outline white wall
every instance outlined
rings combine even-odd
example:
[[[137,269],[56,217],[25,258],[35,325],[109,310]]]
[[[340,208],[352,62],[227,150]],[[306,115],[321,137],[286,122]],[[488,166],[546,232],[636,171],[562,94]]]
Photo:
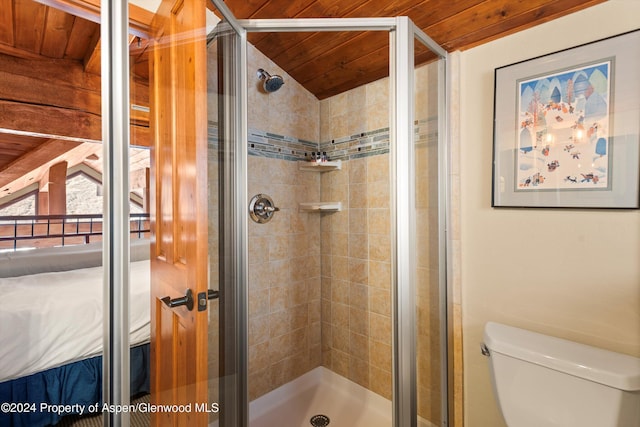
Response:
[[[461,211],[462,293],[464,348],[465,426],[470,427],[504,426],[491,389],[487,360],[479,352],[485,322],[492,320],[640,357],[640,211],[574,210],[558,209],[540,210],[492,209],[491,204],[494,68],[635,29],[640,27],[640,0],[613,0],[461,53],[460,72]]]

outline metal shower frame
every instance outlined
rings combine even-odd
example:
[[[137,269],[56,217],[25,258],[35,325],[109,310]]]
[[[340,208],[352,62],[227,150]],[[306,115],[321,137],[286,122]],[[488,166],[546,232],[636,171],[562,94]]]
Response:
[[[438,66],[438,207],[439,258],[440,329],[442,404],[441,411],[443,415],[442,426],[447,426],[449,409],[448,400],[447,258],[448,152],[447,75],[448,53],[415,25],[408,17],[382,18],[316,18],[294,19],[236,19],[222,0],[211,0],[240,39],[237,65],[240,75],[237,81],[236,133],[239,137],[236,142],[236,214],[246,216],[245,202],[248,198],[246,165],[248,132],[247,102],[247,32],[326,32],[349,31],[388,31],[390,36],[390,126],[392,234],[393,352],[393,427],[417,427],[416,356],[416,319],[415,305],[416,283],[415,273],[416,267],[415,246],[416,242],[414,128],[414,44],[416,39],[439,57]],[[245,221],[239,221],[236,231],[238,263],[236,277],[248,278],[248,233]],[[248,314],[246,309],[237,309],[238,334],[235,341],[238,354],[248,354]],[[232,408],[248,408],[247,359],[243,356],[244,374],[236,376],[238,394]],[[248,303],[248,284],[246,280],[236,287],[236,300]],[[246,426],[247,414],[238,414],[232,425]],[[410,141],[400,145],[398,141]]]

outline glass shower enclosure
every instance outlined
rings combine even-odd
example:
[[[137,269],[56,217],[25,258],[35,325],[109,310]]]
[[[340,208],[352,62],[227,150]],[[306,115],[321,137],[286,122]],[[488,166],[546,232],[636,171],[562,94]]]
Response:
[[[219,414],[221,425],[267,426],[290,415],[287,425],[312,425],[340,421],[341,414],[324,413],[321,406],[299,411],[312,403],[289,398],[311,387],[319,394],[330,394],[316,383],[336,381],[333,374],[358,386],[350,394],[368,393],[384,398],[379,407],[385,408],[376,421],[381,426],[447,426],[447,333],[445,248],[446,162],[446,53],[407,18],[236,20],[223,2],[215,1],[218,16],[224,17],[209,37],[208,55],[210,147],[209,189],[220,189],[210,206],[220,206],[215,216],[219,233],[209,251],[234,255],[214,259],[210,270],[221,268],[231,275],[220,274],[214,284],[233,306],[220,305],[220,334],[210,332],[210,349],[219,348],[220,388],[217,378],[210,378],[211,399],[227,409]],[[389,33],[389,77],[326,100],[315,101],[267,56],[247,42],[247,33],[258,32],[268,37],[281,32],[354,34],[365,31]],[[283,79],[275,90],[265,90],[265,71]],[[361,123],[341,126],[340,116],[365,116]],[[325,164],[308,161],[313,152],[325,154]],[[364,415],[346,423],[371,425]],[[348,412],[371,410],[355,402]],[[292,407],[280,404],[289,399]],[[223,366],[233,360],[229,371]]]
[[[191,136],[185,124],[197,130],[199,141],[206,122],[206,149],[198,151],[193,162],[197,170],[203,164],[197,155],[206,154],[206,175],[190,168],[177,169],[162,157],[174,155],[178,161],[194,155],[188,147],[155,148],[155,167],[172,169],[173,178],[156,178],[156,186],[176,186],[178,195],[172,212],[160,198],[151,224],[161,226],[184,214],[185,221],[169,227],[176,237],[156,233],[155,257],[165,262],[173,256],[178,272],[188,272],[191,257],[198,262],[206,254],[205,290],[195,289],[194,311],[205,312],[206,322],[189,320],[186,308],[161,303],[182,298],[158,299],[151,304],[170,322],[162,325],[153,316],[159,338],[166,332],[170,339],[155,346],[174,346],[158,374],[152,361],[152,402],[186,403],[205,386],[208,401],[203,414],[152,414],[152,424],[209,425],[240,427],[268,425],[271,416],[283,425],[373,425],[403,427],[448,425],[446,234],[447,119],[446,114],[447,53],[405,17],[369,18],[256,20],[237,20],[222,0],[212,0],[215,11],[199,29],[188,21],[201,19],[187,1],[157,11],[177,30],[173,36],[156,40],[152,79],[167,79],[167,87],[177,82],[181,88],[155,91],[151,97],[175,96],[178,111],[192,93],[207,100],[182,122],[152,110],[156,138],[171,134],[188,141]],[[373,32],[388,34],[389,76],[322,101],[314,98],[270,59],[247,42],[248,32],[268,35],[286,32],[351,34]],[[195,39],[195,50],[206,42],[206,67],[196,63],[193,69],[206,71],[206,77],[173,71],[166,59],[189,63],[199,55],[172,50],[169,43],[190,44]],[[289,399],[321,388],[329,383],[322,396],[365,396],[359,402],[319,407]],[[199,322],[206,330],[206,343],[195,361],[179,362],[189,354],[187,325]],[[206,193],[206,213],[195,210],[206,223],[206,243],[193,253],[185,236],[199,242],[203,230],[189,221],[189,209]],[[193,185],[206,187],[203,193],[185,196],[178,184],[194,177]],[[283,77],[284,86],[264,91],[265,72]],[[183,379],[176,370],[209,372],[206,381]],[[324,164],[308,161],[311,152],[327,152]],[[128,381],[126,374],[106,390],[115,390]],[[375,413],[377,424],[370,424],[365,414]],[[338,406],[347,408],[342,414],[329,412]],[[128,397],[112,392],[117,403]],[[127,304],[114,301],[113,312]]]

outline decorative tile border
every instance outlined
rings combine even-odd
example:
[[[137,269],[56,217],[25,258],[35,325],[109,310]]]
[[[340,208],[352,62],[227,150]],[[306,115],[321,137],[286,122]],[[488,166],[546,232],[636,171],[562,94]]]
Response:
[[[306,160],[310,158],[312,152],[318,151],[318,144],[315,142],[308,141],[288,136],[284,136],[251,128],[248,131],[248,151],[249,155],[281,159],[293,161]]]
[[[328,141],[318,143],[272,133],[256,129],[248,129],[248,154],[250,155],[291,161],[306,160],[310,159],[312,152],[326,152],[330,160],[348,160],[389,153],[389,127],[375,130]],[[416,121],[415,131],[417,136],[416,145],[426,144],[437,141],[437,118]],[[217,147],[218,128],[215,123],[210,122],[208,136],[210,148]]]
[[[320,151],[326,152],[330,160],[347,160],[366,157],[381,154],[385,154],[389,152],[389,127],[362,133],[320,143],[319,146]]]

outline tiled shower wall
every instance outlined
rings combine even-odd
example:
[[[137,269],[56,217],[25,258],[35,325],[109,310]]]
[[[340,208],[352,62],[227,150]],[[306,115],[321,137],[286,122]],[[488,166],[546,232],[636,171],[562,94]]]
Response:
[[[250,321],[249,392],[251,400],[321,364],[387,398],[391,398],[391,266],[388,101],[388,79],[383,79],[322,101],[317,100],[261,53],[249,47],[249,197],[261,192],[270,195],[281,209],[268,224],[249,223]],[[419,289],[416,297],[419,326],[418,349],[419,414],[436,423],[440,417],[439,392],[431,384],[439,379],[439,337],[436,332],[439,313],[436,307],[440,296],[432,285],[437,277],[434,216],[437,198],[436,162],[434,117],[436,113],[433,88],[418,86],[417,130],[420,142],[416,148],[418,197],[418,263]],[[299,171],[296,160],[318,147],[332,158],[342,160],[342,170],[321,173]],[[276,93],[264,94],[259,79],[251,80],[258,67],[283,76],[286,84]],[[299,212],[298,203],[317,201],[342,201],[342,212],[322,214]],[[428,66],[417,70],[417,83],[430,81]]]
[[[322,343],[323,365],[365,387],[387,398],[391,398],[391,299],[390,290],[391,268],[389,158],[388,151],[388,79],[384,79],[324,100],[320,102],[321,147],[332,158],[342,158],[342,170],[323,173],[321,185],[323,201],[341,201],[344,208],[341,212],[322,215]]]
[[[345,208],[339,213],[322,215],[322,335],[323,365],[387,398],[391,398],[391,262],[388,100],[389,79],[383,79],[320,102],[322,148],[330,157],[343,159],[343,170],[322,174],[321,193],[324,201],[341,201]],[[415,296],[417,316],[417,361],[418,415],[440,425],[442,394],[440,387],[440,322],[446,319],[440,319],[438,279],[438,162],[437,139],[438,132],[437,107],[437,64],[432,64],[416,69],[416,144],[415,148],[416,186],[417,292]]]
[[[320,314],[320,219],[317,214],[298,212],[298,203],[319,199],[319,176],[298,171],[296,162],[253,156],[249,156],[249,195],[264,193],[270,195],[280,209],[269,223],[259,224],[251,221],[249,225],[249,398],[253,399],[299,376],[320,364]]]
[[[279,210],[267,224],[249,223],[249,398],[254,399],[303,374],[321,363],[320,280],[320,215],[298,211],[299,203],[320,200],[320,178],[318,174],[299,171],[296,159],[304,157],[304,153],[316,150],[319,133],[319,101],[252,46],[248,55],[249,79],[249,156],[248,161],[249,197],[261,193],[271,196]],[[276,92],[267,94],[261,88],[263,82],[254,77],[258,67],[283,76],[286,84]]]

